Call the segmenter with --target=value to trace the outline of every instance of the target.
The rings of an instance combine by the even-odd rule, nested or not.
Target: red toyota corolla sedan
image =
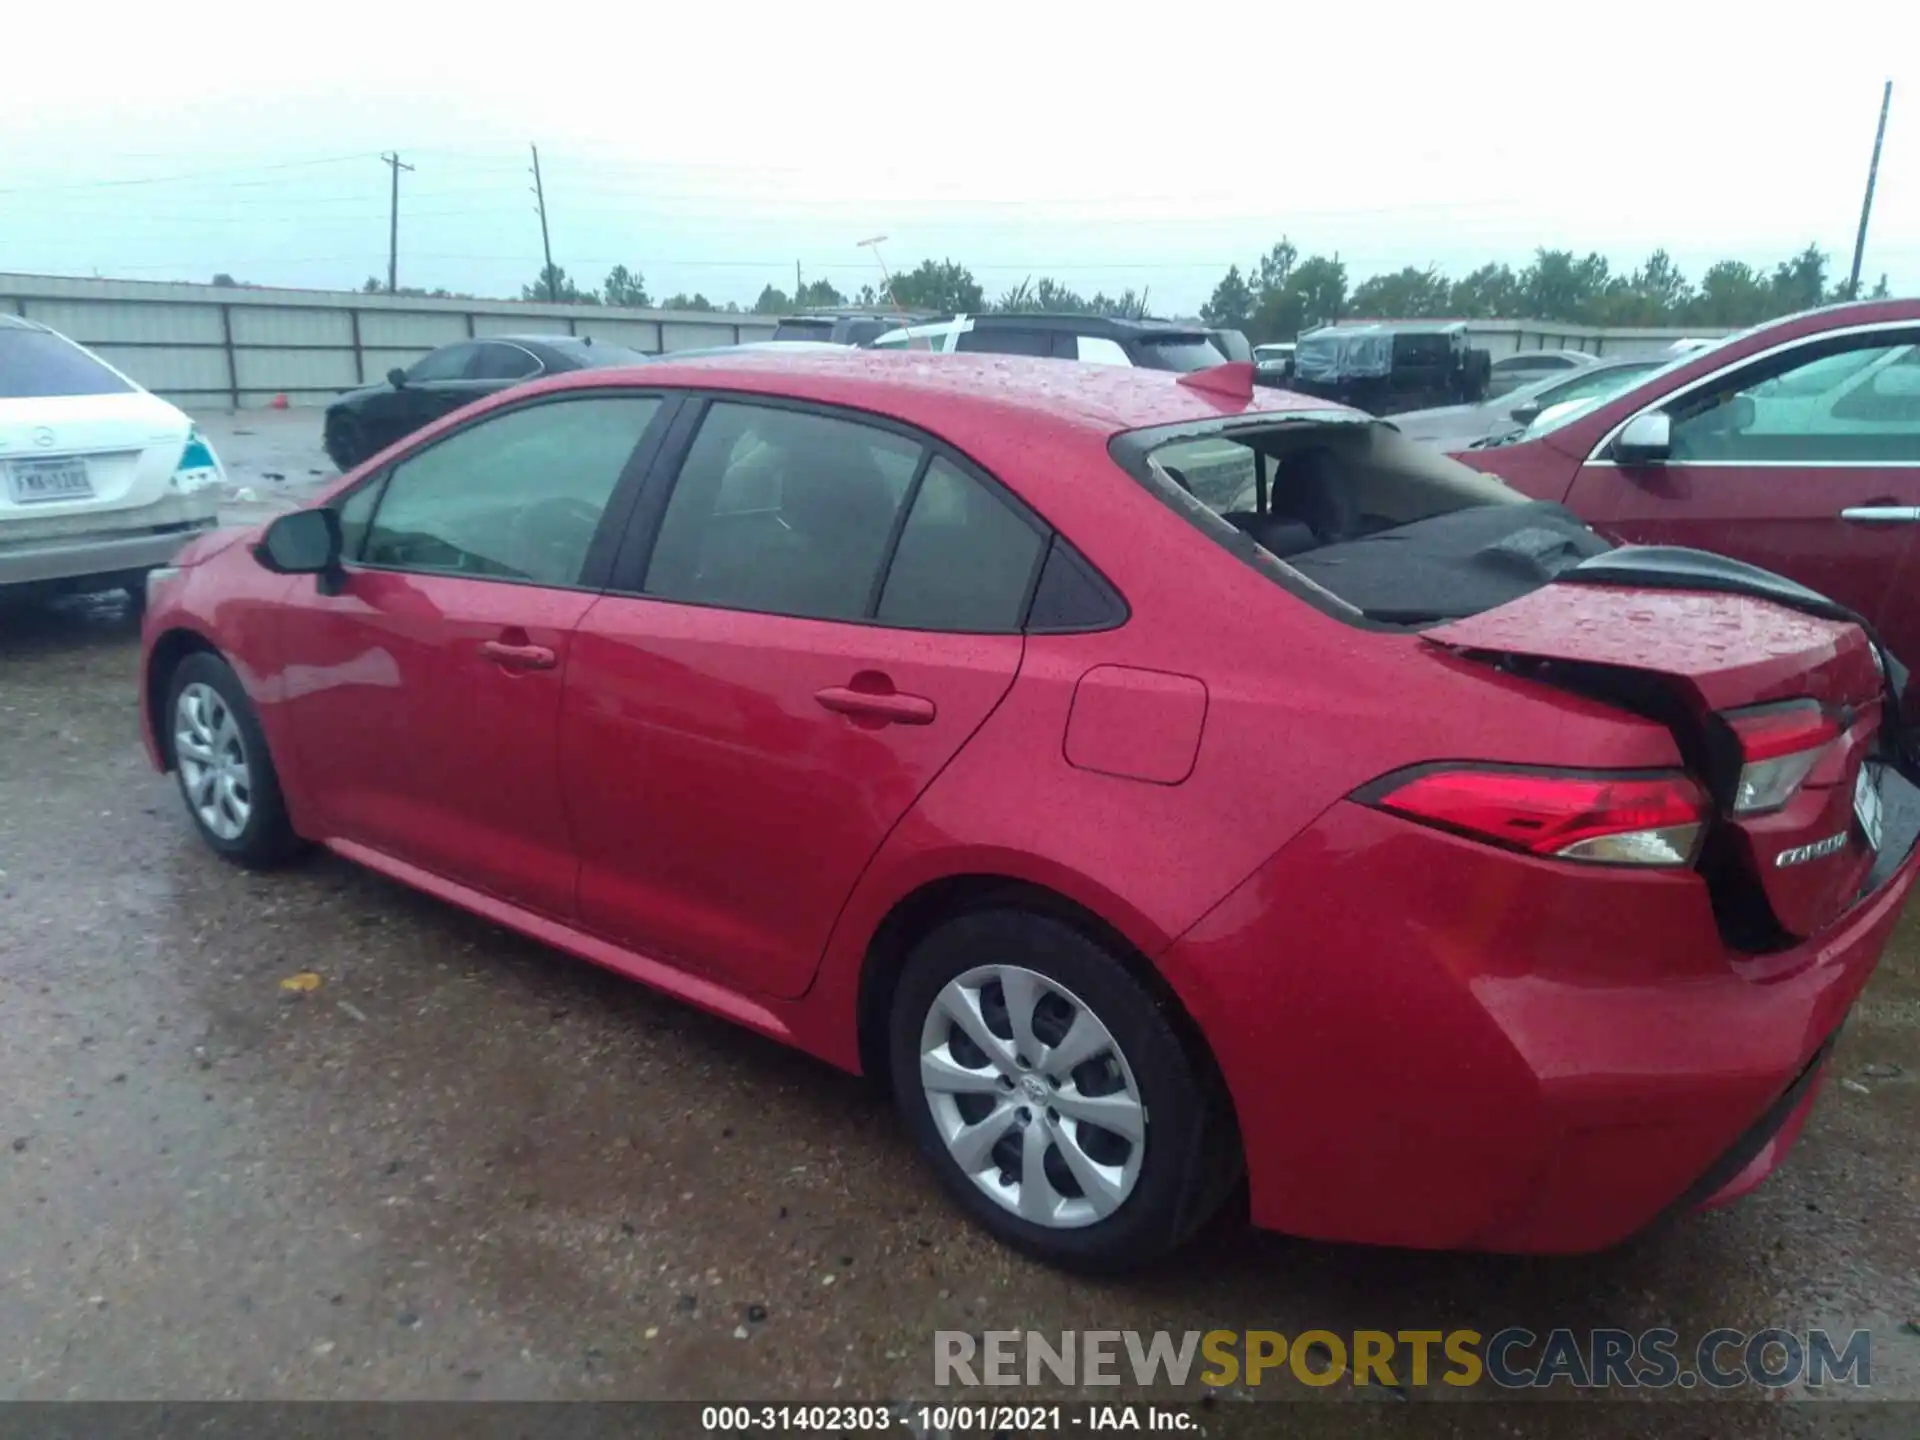
[[[1305,1236],[1429,1247],[1571,1252],[1611,1244],[1675,1204],[1720,1203],[1758,1184],[1798,1133],[1834,1033],[1867,980],[1913,880],[1920,809],[1882,726],[1887,671],[1862,631],[1779,578],[1687,552],[1615,550],[1558,505],[1532,501],[1355,413],[1253,385],[1245,365],[1186,376],[1041,361],[854,353],[725,357],[555,378],[467,408],[369,460],[312,508],[198,541],[152,583],[144,640],[145,733],[208,844],[240,863],[268,864],[313,843],[891,1086],[923,1152],[962,1207],[1002,1238],[1063,1264],[1111,1268],[1149,1259],[1188,1237],[1245,1177],[1256,1223]]]

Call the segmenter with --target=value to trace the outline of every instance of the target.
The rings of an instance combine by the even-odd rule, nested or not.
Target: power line
[[[370,152],[359,152],[354,154],[248,167],[239,167],[172,175],[81,181],[0,189],[0,194],[25,194],[88,190],[172,183],[191,180],[254,174],[267,171],[280,171],[336,164],[368,158]],[[273,183],[240,181],[235,183]]]

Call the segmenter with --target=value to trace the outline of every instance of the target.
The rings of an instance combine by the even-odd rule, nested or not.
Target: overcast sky
[[[1920,3],[1750,9],[1685,4],[1356,6],[1281,4],[864,4],[543,4],[481,10],[347,0],[329,5],[15,6],[0,100],[0,270],[206,281],[218,270],[261,284],[351,288],[386,271],[388,172],[376,154],[395,147],[416,170],[401,177],[400,283],[506,295],[536,276],[541,257],[526,145],[540,144],[555,260],[588,285],[618,262],[642,271],[656,299],[679,289],[749,304],[767,281],[792,289],[794,264],[847,290],[878,276],[859,240],[879,233],[896,269],[931,254],[965,262],[992,296],[1029,276],[1052,275],[1085,292],[1147,287],[1156,312],[1194,311],[1231,261],[1245,266],[1283,233],[1305,254],[1338,252],[1353,279],[1413,263],[1460,272],[1491,259],[1522,265],[1538,245],[1602,251],[1621,269],[1664,245],[1691,278],[1722,257],[1768,266],[1814,241],[1842,276],[1849,261],[1883,80],[1896,85],[1863,276],[1920,295]]]

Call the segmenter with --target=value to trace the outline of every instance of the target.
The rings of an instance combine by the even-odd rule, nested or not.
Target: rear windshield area
[[[606,368],[646,364],[653,358],[644,353],[622,345],[603,342],[588,344],[581,341],[556,340],[548,342],[554,349],[586,368]]]
[[[1209,335],[1202,333],[1189,334],[1170,333],[1138,335],[1131,340],[1135,362],[1139,367],[1187,373],[1226,363],[1226,358]]]
[[[0,398],[37,398],[126,393],[135,388],[78,346],[60,336],[44,330],[8,327],[0,328]]]
[[[1116,460],[1171,508],[1242,560],[1326,611],[1357,624],[1415,628],[1464,617],[1515,599],[1610,546],[1562,506],[1529,500],[1500,481],[1408,440],[1392,427],[1361,421],[1326,420],[1249,426],[1245,421],[1134,432],[1116,437],[1110,448]]]

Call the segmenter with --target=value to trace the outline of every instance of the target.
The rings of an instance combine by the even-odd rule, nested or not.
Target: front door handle
[[[1848,522],[1864,524],[1889,524],[1920,523],[1920,507],[1890,504],[1870,504],[1845,508],[1840,513],[1840,518]]]
[[[895,692],[878,693],[837,686],[819,690],[813,698],[827,710],[853,718],[900,724],[923,725],[931,723],[937,714],[934,702],[926,697]]]
[[[480,645],[483,655],[509,670],[544,670],[554,668],[557,662],[556,652],[548,647],[532,644],[516,644],[495,640],[487,640]]]

